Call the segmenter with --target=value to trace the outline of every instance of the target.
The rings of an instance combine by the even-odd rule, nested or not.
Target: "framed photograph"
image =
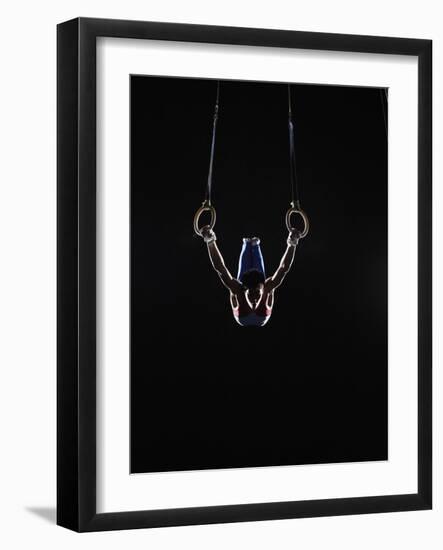
[[[58,522],[76,532],[430,509],[432,505],[431,379],[431,105],[432,43],[428,40],[81,18],[58,25]]]

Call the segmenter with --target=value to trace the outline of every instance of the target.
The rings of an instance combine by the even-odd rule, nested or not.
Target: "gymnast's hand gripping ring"
[[[201,207],[197,211],[194,217],[194,230],[196,234],[202,237],[201,228],[199,228],[199,220],[202,214],[207,211],[211,214],[211,219],[208,227],[212,230],[215,225],[216,219],[216,213],[215,209],[208,201],[204,201]]]
[[[299,238],[304,238],[308,234],[309,230],[309,220],[306,213],[297,205],[296,207],[292,202],[291,205],[286,214],[286,225],[289,232],[295,231],[298,229],[291,225],[291,217],[294,213],[300,215],[303,220],[304,226],[303,231],[300,233]]]

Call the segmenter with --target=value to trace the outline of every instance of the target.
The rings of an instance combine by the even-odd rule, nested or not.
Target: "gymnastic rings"
[[[304,223],[304,227],[302,232],[300,233],[299,238],[304,238],[308,234],[309,230],[309,220],[306,213],[302,209],[291,204],[291,206],[288,210],[286,214],[286,225],[289,232],[296,231],[297,229],[291,225],[291,217],[294,213],[300,215]]]
[[[203,236],[199,227],[199,220],[201,216],[204,212],[209,212],[211,216],[211,219],[208,227],[212,230],[215,225],[216,219],[216,212],[214,207],[208,201],[204,201],[201,207],[197,211],[194,217],[194,230],[197,235]]]

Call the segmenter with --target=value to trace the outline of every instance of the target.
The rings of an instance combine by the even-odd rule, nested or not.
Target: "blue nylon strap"
[[[299,207],[299,198],[297,178],[296,167],[295,145],[294,128],[294,124],[292,118],[291,91],[290,84],[288,84],[288,119],[289,141],[290,174],[291,196],[291,203],[295,206]]]
[[[208,175],[206,195],[205,199],[210,205],[211,203],[212,187],[213,171],[214,157],[216,136],[216,132],[218,117],[219,103],[219,99],[220,83],[218,80],[217,85],[216,100],[213,119],[212,138],[210,155],[209,170]]]

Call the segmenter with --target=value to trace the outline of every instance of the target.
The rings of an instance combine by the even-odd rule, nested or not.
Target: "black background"
[[[292,85],[298,175],[302,204],[310,217],[311,232],[299,245],[292,270],[276,294],[273,316],[264,328],[241,328],[233,319],[227,293],[210,264],[204,243],[192,234],[193,215],[205,197],[216,83],[208,80],[132,76],[131,83],[131,472],[140,472],[378,460],[387,459],[387,141],[382,106],[383,93],[379,89],[306,85]],[[287,117],[287,89],[286,84],[222,81],[215,160],[213,200],[218,216],[215,229],[224,259],[235,277],[242,236],[260,236],[268,277],[277,268],[287,235],[283,217],[290,201]]]

